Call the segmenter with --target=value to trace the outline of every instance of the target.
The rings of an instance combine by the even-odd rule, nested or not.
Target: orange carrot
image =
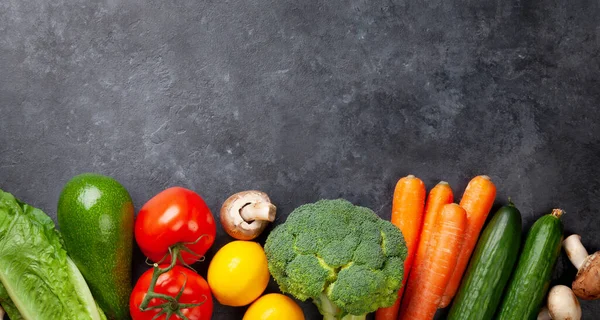
[[[477,242],[480,233],[494,202],[496,194],[496,187],[488,176],[482,175],[473,178],[467,186],[459,205],[464,208],[467,213],[467,229],[465,233],[465,237],[464,244],[460,253],[457,264],[451,279],[444,293],[444,295],[440,304],[440,308],[444,308],[449,305],[457,290],[472,253]]]
[[[467,225],[467,219],[465,210],[455,203],[444,205],[434,226],[426,253],[426,257],[421,268],[413,276],[412,272],[406,292],[401,304],[399,320],[429,320],[433,319],[445,289],[453,273],[463,243],[464,235]]]
[[[381,308],[376,311],[375,315],[375,319],[378,320],[396,320],[397,318],[400,305],[400,298],[398,298],[394,304],[393,306],[385,308]]]
[[[407,280],[417,248],[422,225],[424,206],[426,191],[424,183],[412,174],[402,178],[397,182],[394,193],[392,207],[391,222],[400,229],[404,237],[408,251],[404,264],[404,273],[402,285],[399,291],[396,303],[391,307],[379,309],[376,313],[375,320],[385,320],[396,319],[404,287]]]
[[[453,203],[453,193],[449,184],[444,181],[440,181],[434,188],[430,190],[425,207],[424,221],[416,255],[412,267],[412,272],[415,272],[417,268],[421,268],[422,262],[426,260],[426,255],[432,231],[444,205]],[[407,282],[410,282],[412,278],[411,274]]]

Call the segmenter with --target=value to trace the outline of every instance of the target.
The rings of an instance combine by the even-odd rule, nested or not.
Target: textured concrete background
[[[598,162],[600,155],[600,34],[598,1],[429,1],[417,3],[394,0],[309,1],[73,0],[1,0],[0,9],[0,187],[55,216],[57,198],[63,184],[74,175],[89,170],[117,177],[131,192],[137,208],[167,186],[180,185],[197,190],[215,212],[230,193],[253,187],[268,192],[279,207],[279,222],[297,205],[323,198],[343,197],[376,210],[383,218],[389,218],[392,191],[397,178],[411,173],[420,176],[430,188],[441,179],[451,182],[458,199],[471,176],[489,174],[498,185],[498,205],[506,203],[509,196],[522,211],[526,227],[554,207],[561,207],[569,213],[564,218],[566,233],[580,233],[591,252],[600,249],[600,168]],[[575,273],[563,254],[556,270],[556,282],[569,283]],[[240,319],[244,309],[217,307],[213,319]],[[600,312],[600,302],[583,303],[585,319],[594,319]],[[303,304],[308,319],[318,319],[316,308],[309,303]],[[219,227],[219,239],[208,255],[230,240]],[[141,255],[137,252],[137,276],[145,269]],[[197,266],[204,275],[207,264]]]

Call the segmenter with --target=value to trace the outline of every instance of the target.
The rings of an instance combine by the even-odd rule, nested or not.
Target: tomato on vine
[[[213,244],[216,233],[215,220],[210,210],[202,198],[192,190],[180,187],[171,187],[161,192],[145,203],[138,213],[135,223],[135,238],[142,252],[151,260],[156,263],[170,263],[172,256],[180,264],[189,265],[199,260]]]
[[[205,279],[188,268],[177,265],[166,266],[161,265],[147,271],[138,279],[130,298],[130,313],[133,320],[156,320],[171,319],[194,320],[210,320],[213,309],[213,303],[210,289]]]

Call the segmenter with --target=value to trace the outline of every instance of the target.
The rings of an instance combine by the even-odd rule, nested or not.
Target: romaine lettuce
[[[0,291],[0,302],[11,319],[19,319],[15,312],[19,313],[22,320],[89,319],[100,320],[105,317],[98,307],[83,277],[64,249],[62,239],[52,220],[42,211],[19,201],[10,194],[0,190],[0,280],[2,287]]]
[[[0,282],[0,304],[2,308],[4,308],[5,313],[9,316],[11,320],[22,320],[23,318],[20,314],[20,313],[8,295],[4,287]],[[1,317],[0,317],[1,320],[3,318]]]

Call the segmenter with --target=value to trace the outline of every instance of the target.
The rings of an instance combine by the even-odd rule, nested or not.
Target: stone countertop
[[[459,199],[471,176],[487,173],[498,186],[497,206],[505,204],[509,196],[523,214],[525,230],[540,216],[555,207],[565,208],[565,233],[579,233],[590,252],[600,249],[600,111],[600,29],[598,25],[599,1],[550,2],[432,1],[419,3],[391,0],[311,1],[69,0],[3,0],[0,9],[0,187],[55,217],[56,203],[63,184],[79,172],[94,171],[115,177],[129,189],[137,208],[166,186],[181,185],[195,190],[203,196],[215,214],[229,194],[248,188],[266,191],[279,208],[279,223],[296,206],[323,198],[342,197],[375,210],[384,218],[389,218],[394,183],[402,176],[415,173],[431,188],[440,180],[449,181]],[[575,272],[563,253],[556,268],[554,283],[570,283]],[[241,319],[244,309],[216,306],[213,319]],[[583,302],[584,320],[600,313],[600,302]],[[231,239],[219,227],[217,241],[206,258]],[[307,319],[319,319],[315,306],[303,303]],[[146,269],[142,255],[136,250],[136,276]],[[207,263],[196,265],[204,276]]]

